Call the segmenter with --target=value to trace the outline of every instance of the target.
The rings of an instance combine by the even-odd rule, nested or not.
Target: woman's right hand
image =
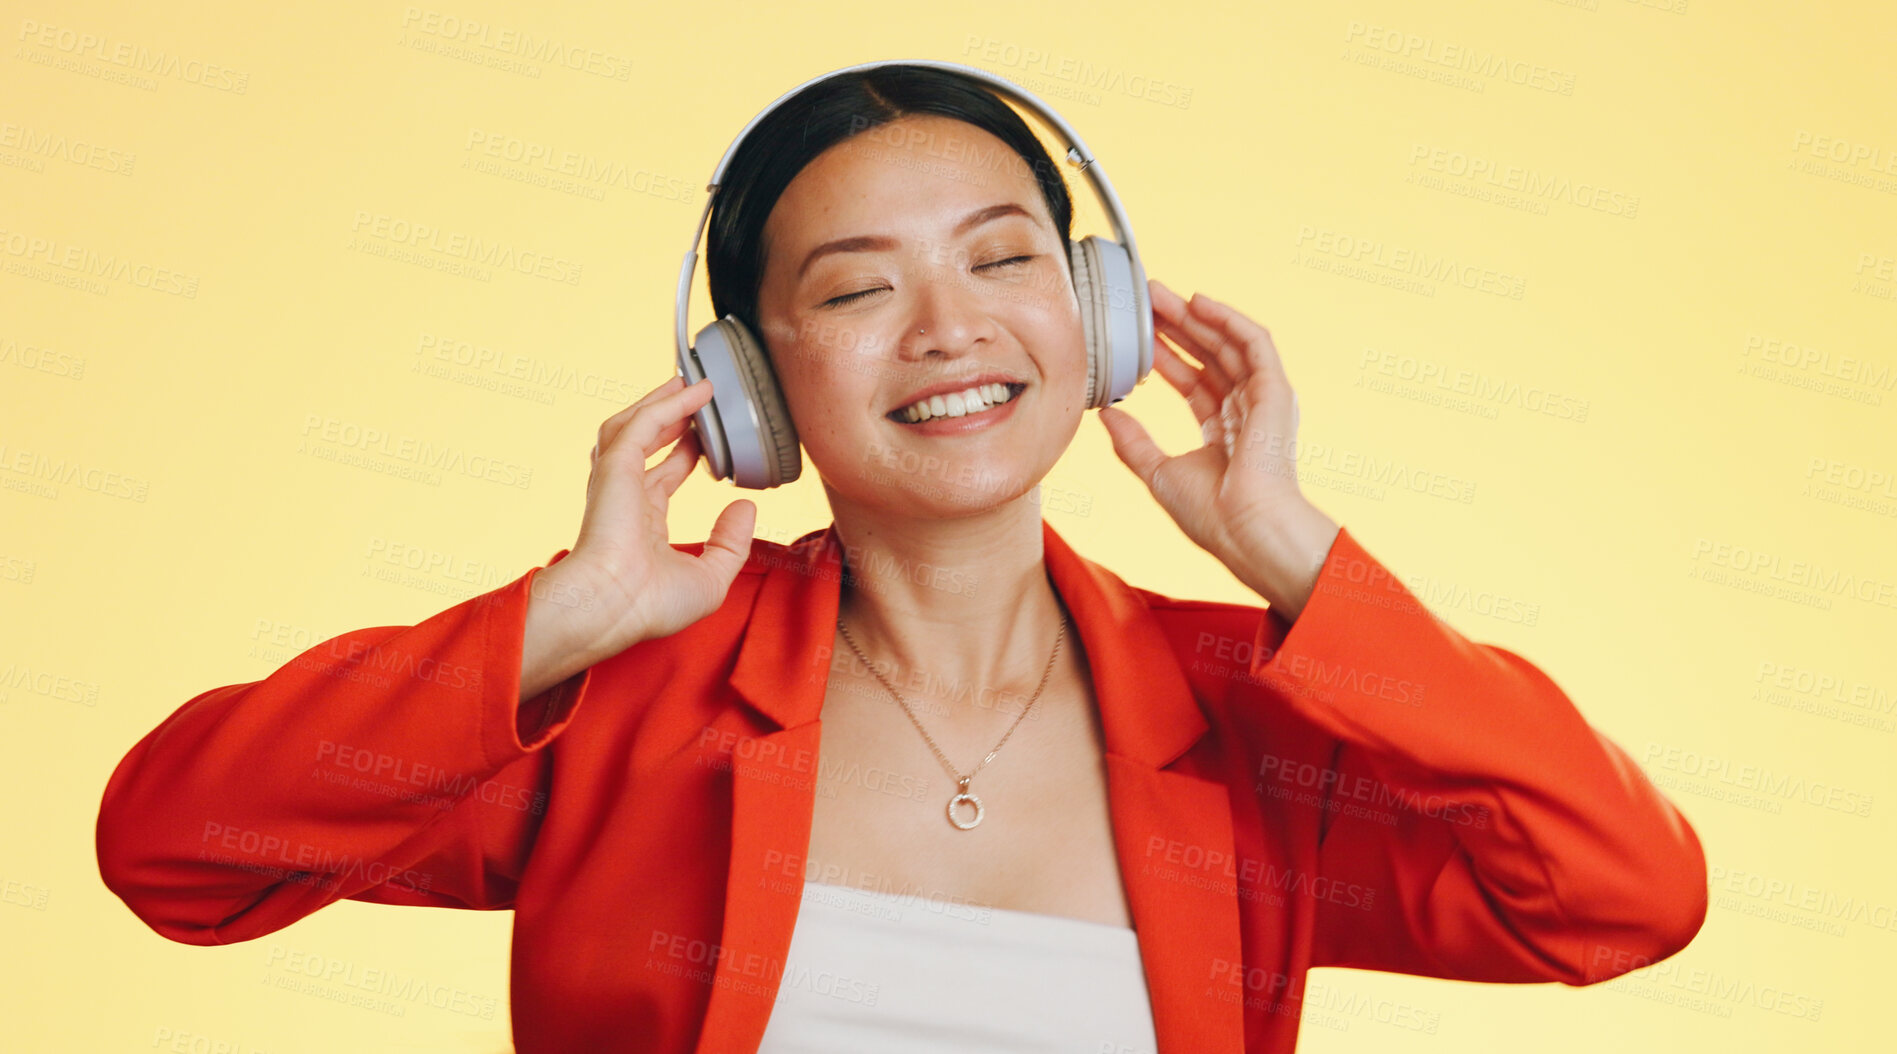
[[[568,555],[536,575],[523,664],[523,698],[530,698],[545,676],[548,688],[585,665],[567,668],[583,657],[587,666],[644,640],[672,634],[716,610],[748,557],[757,506],[747,499],[734,500],[719,513],[699,556],[672,548],[666,521],[670,497],[695,466],[702,452],[691,417],[711,396],[709,379],[688,386],[676,375],[603,422],[593,454],[585,508],[578,538]],[[676,439],[678,443],[661,462],[648,468],[645,460]]]

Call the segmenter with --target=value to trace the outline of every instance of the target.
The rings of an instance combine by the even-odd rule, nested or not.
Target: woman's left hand
[[[1181,455],[1166,456],[1135,417],[1114,406],[1100,409],[1117,455],[1146,484],[1156,500],[1194,542],[1213,554],[1289,623],[1303,608],[1340,526],[1303,497],[1296,477],[1297,400],[1268,331],[1240,312],[1201,293],[1187,302],[1156,280],[1149,280],[1155,332],[1153,366],[1186,400],[1200,424],[1204,445]],[[1196,365],[1168,347],[1162,335],[1197,361]]]

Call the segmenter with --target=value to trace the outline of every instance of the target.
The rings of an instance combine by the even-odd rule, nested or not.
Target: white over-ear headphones
[[[805,81],[778,98],[742,129],[718,164],[707,187],[709,195],[678,278],[675,325],[678,373],[689,384],[709,376],[714,395],[694,416],[696,432],[713,479],[731,478],[741,488],[766,489],[793,481],[800,475],[802,462],[796,432],[762,342],[733,315],[719,318],[688,340],[687,311],[693,276],[712,206],[728,165],[746,136],[765,116],[810,85],[839,75],[888,66],[921,66],[959,73],[1039,115],[1067,144],[1066,159],[1086,176],[1103,205],[1118,241],[1091,235],[1067,244],[1088,354],[1088,407],[1103,407],[1123,399],[1151,369],[1154,336],[1146,277],[1126,214],[1101,166],[1067,122],[1023,87],[976,67],[932,60],[893,60],[852,65]]]

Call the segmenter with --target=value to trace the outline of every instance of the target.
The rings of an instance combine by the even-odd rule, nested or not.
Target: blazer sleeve
[[[1267,756],[1260,761],[1261,793],[1276,784],[1320,805],[1319,876],[1312,963],[1481,981],[1595,983],[1662,959],[1682,949],[1701,928],[1707,908],[1706,862],[1691,825],[1620,748],[1589,725],[1561,689],[1535,665],[1505,648],[1472,642],[1437,618],[1345,529],[1327,554],[1310,601],[1290,625],[1267,608],[1257,631],[1249,672],[1278,700],[1335,738],[1327,767]]]
[[[527,605],[538,566],[508,585],[464,601],[413,626],[362,628],[314,645],[260,681],[216,688],[193,697],[131,747],[104,787],[94,835],[103,883],[157,934],[182,943],[218,946],[274,932],[336,900],[484,909],[509,907],[545,809],[550,773],[548,746],[583,704],[593,673],[591,667],[517,706]]]

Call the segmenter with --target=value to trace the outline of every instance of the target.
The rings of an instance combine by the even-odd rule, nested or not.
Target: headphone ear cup
[[[1126,396],[1151,368],[1150,352],[1142,354],[1140,312],[1151,313],[1144,287],[1136,288],[1131,256],[1120,243],[1089,234],[1070,250],[1073,258],[1076,292],[1081,294],[1083,266],[1085,273],[1086,294],[1080,295],[1084,329],[1089,325],[1091,407],[1104,407]]]
[[[1103,380],[1111,374],[1108,365],[1110,353],[1106,340],[1105,304],[1098,292],[1100,267],[1097,239],[1090,236],[1078,242],[1069,239],[1068,246],[1074,287],[1080,311],[1087,361],[1086,404],[1089,408],[1105,406]]]
[[[743,392],[744,405],[736,409],[740,413],[748,412],[756,439],[758,459],[763,478],[749,479],[749,473],[734,473],[734,483],[752,489],[766,489],[794,481],[801,475],[801,457],[798,437],[766,350],[742,322],[729,315],[712,324],[723,334]],[[733,411],[727,407],[722,414],[728,423]]]

